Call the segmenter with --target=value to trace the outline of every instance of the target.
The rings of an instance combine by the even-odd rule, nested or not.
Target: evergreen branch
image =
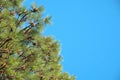
[[[30,27],[32,26],[30,25],[29,25],[26,27],[19,31],[21,32],[25,30]]]
[[[4,62],[4,63],[0,65],[0,70],[6,67],[6,62]]]
[[[24,14],[17,24],[18,26],[22,21],[29,13],[25,13],[27,14]]]
[[[7,47],[6,49],[2,49],[1,48],[0,53],[8,53],[10,51]]]
[[[0,46],[0,48],[8,42],[12,40],[12,38],[7,38]]]
[[[25,35],[26,34],[29,32],[31,32],[29,31],[33,28],[32,27],[27,27],[25,32],[24,30]],[[27,28],[28,28],[28,29],[27,30]]]
[[[28,62],[29,58],[30,58],[35,54],[33,53],[32,53],[28,55],[21,60],[25,60],[25,64],[27,60]]]
[[[26,66],[24,65],[21,66],[15,69],[15,71],[21,70],[25,70],[26,68]]]
[[[33,24],[35,25],[33,26],[31,24],[21,30],[20,32],[24,31],[24,32],[26,35],[28,31],[29,32],[32,28],[32,27],[34,27],[40,23],[35,23],[37,24]]]

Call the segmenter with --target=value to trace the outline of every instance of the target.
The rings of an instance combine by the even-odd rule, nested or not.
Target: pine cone
[[[10,11],[10,15],[14,16],[15,14],[15,12],[14,11]]]
[[[33,11],[33,12],[37,12],[38,10],[38,8],[34,8]]]
[[[35,26],[35,23],[31,22],[30,23],[30,24],[32,27]]]

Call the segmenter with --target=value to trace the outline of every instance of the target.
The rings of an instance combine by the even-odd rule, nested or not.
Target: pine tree
[[[58,41],[54,40],[54,38],[50,36],[46,36],[42,34],[42,32],[47,24],[50,24],[50,21],[51,17],[42,17],[44,9],[42,5],[38,7],[34,5],[29,9],[22,5],[20,4],[24,1],[22,0],[0,0],[0,80],[75,80],[75,76],[71,76],[67,73],[62,71],[62,67],[60,63],[61,59],[61,57],[59,54],[60,49],[59,45],[60,46]]]

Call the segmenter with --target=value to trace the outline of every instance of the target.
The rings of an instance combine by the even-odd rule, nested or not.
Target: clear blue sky
[[[62,48],[61,55],[63,56],[63,60],[62,64],[63,66],[63,70],[69,72],[71,75],[74,74],[77,76],[77,80],[120,80],[120,0],[26,0],[26,4],[28,4],[35,1],[39,5],[43,4],[45,7],[45,15],[46,13],[49,15],[53,16],[52,20],[53,24],[51,27],[47,27],[45,31],[46,36],[47,35],[54,35],[55,39],[59,40],[61,44],[61,50]]]

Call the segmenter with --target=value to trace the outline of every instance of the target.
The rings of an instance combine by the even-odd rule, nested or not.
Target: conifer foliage
[[[44,8],[41,6],[38,7],[34,5],[32,5],[30,9],[28,9],[24,6],[23,6],[20,4],[24,1],[22,0],[0,0],[0,80],[75,80],[74,76],[70,76],[68,73],[64,72],[62,72],[62,69],[60,63],[61,57],[59,54],[59,52],[60,50],[58,41],[54,40],[51,36],[45,36],[41,33],[44,29],[45,25],[50,24],[50,21],[51,17],[44,17],[42,16]]]

